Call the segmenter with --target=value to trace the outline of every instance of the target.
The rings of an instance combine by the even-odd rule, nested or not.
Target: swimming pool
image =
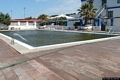
[[[87,40],[96,39],[109,37],[113,37],[115,35],[96,34],[85,33],[73,32],[67,32],[55,31],[39,30],[25,30],[23,31],[4,31],[0,32],[10,37],[13,37],[18,40],[34,47],[36,47],[50,45],[65,43],[74,42]],[[15,34],[13,33],[19,34],[27,40],[27,41],[24,40],[17,36],[12,35]]]

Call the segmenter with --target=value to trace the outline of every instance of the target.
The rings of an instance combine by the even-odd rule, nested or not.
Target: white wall
[[[102,0],[94,0],[93,5],[95,8],[99,9],[102,5]]]
[[[117,0],[107,0],[107,6],[110,7],[116,6],[120,6],[120,3],[117,3]]]
[[[120,3],[117,3],[117,0],[107,0],[107,7],[109,7],[120,6]],[[102,4],[102,0],[94,0],[93,5],[95,6],[93,7],[99,8]]]
[[[11,30],[11,28],[15,28],[12,30],[24,30],[33,29],[37,29],[37,27],[35,26],[9,26],[8,30]]]
[[[120,18],[114,18],[114,24],[112,25],[116,26],[120,26]],[[107,19],[107,24],[110,25],[111,23],[111,19]]]
[[[120,8],[115,8],[113,9],[108,9],[108,11],[113,11],[113,17],[120,17]]]
[[[71,29],[75,29],[74,24],[76,22],[72,21],[69,21],[68,24],[68,30],[70,28]]]
[[[27,21],[25,25],[20,25],[20,22],[18,22],[18,25],[10,25],[8,28],[8,30],[11,30],[13,27],[13,30],[19,30],[32,29],[37,29],[37,26],[35,25],[32,26],[28,24],[28,23]],[[35,22],[34,22],[35,24],[37,23]]]
[[[97,31],[101,31],[101,26],[92,26],[93,30]]]
[[[120,18],[115,18],[114,21],[114,25],[116,26],[120,26]]]
[[[118,32],[120,31],[120,26],[106,26],[106,30],[111,28],[113,31]]]

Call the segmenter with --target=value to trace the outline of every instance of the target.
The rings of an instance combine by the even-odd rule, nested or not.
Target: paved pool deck
[[[102,80],[103,77],[120,77],[120,37],[119,39],[115,39],[99,42],[92,43],[80,45],[69,47],[43,51],[31,52],[25,54],[21,54],[17,51],[15,50],[8,44],[2,40],[0,38],[0,80]]]

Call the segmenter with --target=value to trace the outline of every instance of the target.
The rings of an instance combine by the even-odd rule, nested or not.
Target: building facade
[[[13,19],[15,20],[11,20],[11,24],[9,25],[8,30],[20,30],[33,29],[38,29],[39,25],[37,24],[42,21],[38,20],[39,19]]]
[[[81,0],[81,4],[84,5],[82,4],[88,3],[92,4],[96,9],[97,7],[96,17],[97,21],[101,21],[97,23],[101,23],[102,24],[96,26],[104,26],[104,29],[102,30],[106,30],[110,28],[111,28],[116,31],[120,31],[120,0]]]

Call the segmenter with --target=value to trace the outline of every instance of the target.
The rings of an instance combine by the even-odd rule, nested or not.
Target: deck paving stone
[[[49,80],[45,77],[41,77],[43,78],[35,79],[38,80]]]
[[[18,77],[12,68],[8,68],[3,70],[3,74],[5,75],[5,80],[18,80],[19,78]]]
[[[22,73],[26,73],[26,72],[21,66],[19,67],[14,69],[15,72],[18,76],[24,74]]]
[[[30,58],[23,54],[24,55],[21,55],[13,58],[18,62],[22,62],[22,61],[30,59]]]
[[[23,63],[19,65],[26,71],[28,71],[34,69],[27,61],[26,63]]]
[[[33,79],[28,73],[24,73],[18,76],[20,80],[33,80]]]
[[[44,76],[50,80],[63,80],[63,78],[62,78],[51,71],[47,72],[42,74],[44,75]]]
[[[5,80],[5,76],[1,70],[0,73],[0,80]]]
[[[35,80],[42,78],[43,78],[43,76],[40,72],[35,69],[33,69],[26,72]]]
[[[49,68],[53,66],[52,64],[48,62],[49,58],[48,60],[44,60],[40,58],[35,59],[37,62],[43,64]]]
[[[115,40],[111,40],[99,42],[77,46],[71,47],[48,55],[25,62],[21,64],[16,65],[11,67],[9,67],[0,71],[0,80],[101,80],[103,76],[104,77],[120,77],[120,39],[113,39]],[[0,67],[4,67],[14,63],[19,62],[35,57],[39,56],[46,53],[51,52],[55,50],[60,50],[58,49],[57,49],[42,51],[33,52],[25,54],[20,54],[7,44],[4,41],[0,40]]]
[[[77,79],[82,80],[93,80],[81,74],[77,74],[77,76],[76,77],[71,75],[68,73],[67,73],[63,70],[59,68],[53,67],[49,68],[53,71],[65,80],[79,80]]]

